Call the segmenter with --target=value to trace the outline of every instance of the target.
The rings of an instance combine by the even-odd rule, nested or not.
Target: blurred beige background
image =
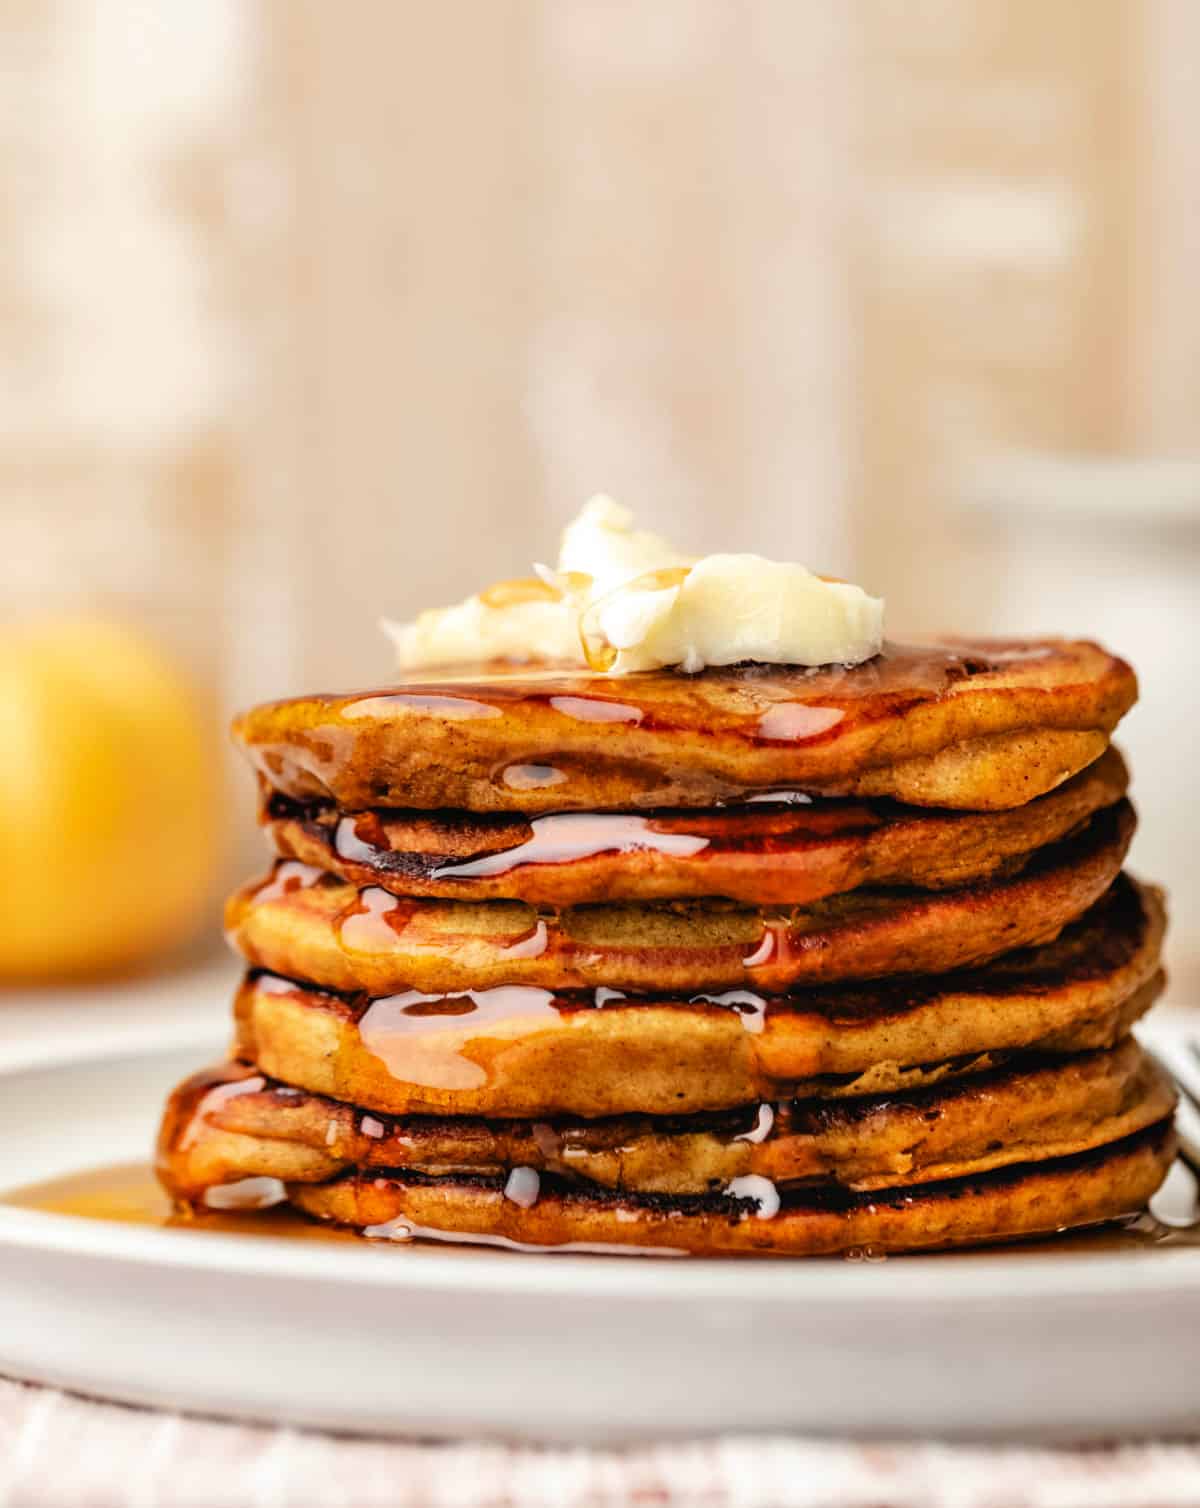
[[[0,589],[9,608],[90,602],[139,618],[186,659],[221,709],[305,686],[373,681],[389,670],[376,615],[404,616],[552,555],[556,531],[591,491],[606,489],[697,550],[730,545],[803,560],[887,595],[890,627],[1095,631],[1139,664],[1145,702],[1127,727],[1145,825],[1136,850],[1142,867],[1173,882],[1178,987],[1199,990],[1195,674],[1200,546],[1200,7],[1191,0],[489,0],[159,0],[0,0]],[[248,843],[249,780],[238,780],[238,814]]]

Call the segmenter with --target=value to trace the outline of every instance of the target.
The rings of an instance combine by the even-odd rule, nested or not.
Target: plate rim
[[[432,1243],[403,1244],[401,1253],[385,1242],[318,1248],[290,1245],[277,1237],[152,1228],[0,1204],[0,1249],[80,1256],[186,1272],[198,1269],[254,1277],[338,1284],[349,1282],[401,1289],[472,1290],[497,1295],[570,1297],[578,1300],[729,1301],[733,1274],[740,1274],[738,1301],[753,1304],[820,1302],[872,1306],[934,1301],[942,1308],[974,1303],[1098,1298],[1115,1291],[1166,1298],[1200,1292],[1200,1249],[1184,1247],[1131,1252],[1079,1252],[1066,1261],[1061,1253],[1040,1256],[1031,1245],[1014,1262],[1012,1250],[972,1254],[969,1263],[954,1264],[954,1253],[898,1254],[881,1263],[853,1263],[837,1258],[649,1258],[571,1253],[519,1253],[472,1248],[466,1262],[462,1246],[445,1253]],[[213,1044],[217,1035],[207,1029],[186,1040],[100,1047],[0,1068],[0,1085],[16,1078],[172,1057]],[[743,1281],[749,1265],[757,1277],[751,1286]]]

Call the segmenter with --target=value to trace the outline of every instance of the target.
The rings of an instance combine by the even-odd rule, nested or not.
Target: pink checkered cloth
[[[446,1444],[355,1439],[276,1427],[236,1425],[107,1404],[0,1379],[0,1508],[487,1508],[1186,1508],[1200,1508],[1200,1444],[1123,1446],[1079,1451],[965,1448],[931,1444],[870,1445],[782,1438],[735,1437],[617,1450],[548,1448],[481,1442]]]

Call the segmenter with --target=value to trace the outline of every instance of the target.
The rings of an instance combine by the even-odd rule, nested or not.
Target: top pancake
[[[234,733],[271,787],[297,800],[325,799],[350,812],[378,806],[527,813],[707,806],[783,788],[827,795],[884,796],[916,804],[991,811],[1019,806],[1062,782],[1101,755],[1116,724],[1137,697],[1136,678],[1128,665],[1088,641],[969,641],[949,645],[891,646],[862,666],[810,669],[752,664],[688,674],[660,670],[611,679],[571,669],[490,666],[437,679],[410,679],[382,690],[345,695],[315,695],[256,707],[235,720]]]

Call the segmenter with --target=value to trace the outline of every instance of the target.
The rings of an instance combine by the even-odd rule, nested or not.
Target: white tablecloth
[[[234,1425],[100,1403],[0,1379],[0,1508],[484,1508],[966,1508],[1197,1508],[1200,1503],[1200,1445],[1147,1445],[1073,1452],[975,1449],[928,1444],[892,1445],[740,1437],[613,1451],[541,1448],[480,1442],[453,1444],[352,1439],[279,1428]]]

